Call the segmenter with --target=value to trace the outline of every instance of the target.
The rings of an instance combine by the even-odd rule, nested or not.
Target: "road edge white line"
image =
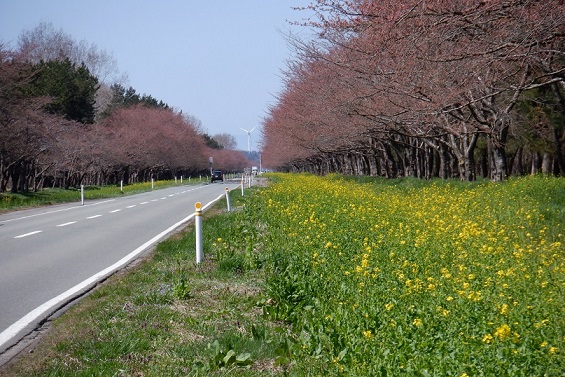
[[[33,310],[16,322],[0,333],[0,351],[5,344],[47,312],[51,311],[46,317],[52,314],[70,300],[78,293],[87,289],[102,279],[109,276],[132,261],[138,255],[154,244],[163,237],[194,217],[194,212],[192,214],[171,226],[140,246],[117,262],[73,287],[65,292],[46,302]],[[220,196],[206,204],[203,208],[203,210],[207,208],[225,196],[225,194],[221,194]]]

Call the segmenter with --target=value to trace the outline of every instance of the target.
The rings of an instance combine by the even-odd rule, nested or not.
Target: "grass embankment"
[[[6,210],[62,203],[81,202],[81,188],[75,188],[63,189],[55,188],[48,188],[35,192],[13,193],[8,192],[0,193],[0,212]],[[166,180],[162,181],[155,181],[152,188],[151,182],[137,183],[123,186],[123,192],[119,185],[99,186],[84,186],[84,200],[90,200],[117,197],[125,195],[136,194],[149,191],[153,189],[159,189],[181,185],[180,180]],[[205,179],[196,179],[190,180],[184,179],[182,185],[191,184],[199,184],[208,181]]]
[[[426,182],[409,180],[362,183],[334,176],[276,175],[272,185],[243,198],[233,195],[238,211],[205,219],[205,263],[198,268],[194,263],[194,240],[191,231],[159,245],[153,258],[128,275],[115,277],[55,322],[42,347],[9,370],[15,375],[248,375],[280,374],[309,375],[561,376],[564,372],[565,310],[563,295],[565,286],[564,232],[565,216],[565,179],[526,177],[499,184],[489,183]]]

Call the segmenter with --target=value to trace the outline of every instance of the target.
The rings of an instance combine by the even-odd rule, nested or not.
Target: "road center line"
[[[35,231],[27,233],[13,237],[17,239],[22,238],[33,235],[39,233],[43,232],[41,231],[43,230],[38,230],[40,231]]]
[[[78,221],[71,221],[73,222],[69,222],[57,225],[57,227],[62,227],[67,226],[73,224],[74,224]]]
[[[0,221],[3,223],[6,223],[14,221],[22,220],[34,217],[65,211],[77,209],[88,207],[110,202],[116,200],[114,199],[108,199],[110,200],[106,200],[90,204],[88,204],[66,208],[44,212],[26,216]]]
[[[140,205],[148,204],[150,202],[144,201],[146,202],[141,202]]]
[[[115,213],[121,211],[121,209],[115,209],[117,210],[113,210],[108,213]]]
[[[132,205],[125,207],[129,209],[130,208],[136,207],[135,206],[137,205]]]
[[[101,215],[95,215],[93,216],[87,217],[87,219],[92,219],[103,216]]]

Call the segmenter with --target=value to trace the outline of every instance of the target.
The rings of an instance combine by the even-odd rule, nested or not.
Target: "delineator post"
[[[230,198],[229,195],[229,189],[227,186],[225,189],[225,193],[227,205],[227,211],[230,212],[231,212]]]
[[[196,244],[196,264],[200,264],[203,258],[202,235],[202,204],[199,202],[195,202],[195,222]]]

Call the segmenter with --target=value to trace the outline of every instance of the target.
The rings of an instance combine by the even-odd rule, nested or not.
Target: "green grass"
[[[338,176],[274,175],[270,187],[247,190],[245,198],[232,191],[233,212],[225,213],[221,202],[204,216],[204,263],[198,266],[194,262],[194,234],[190,229],[160,244],[150,259],[130,271],[115,276],[53,323],[53,328],[42,338],[42,345],[0,374],[14,376],[141,375],[194,376],[333,375],[370,376],[561,376],[565,370],[565,307],[564,303],[565,275],[565,179],[534,176],[510,180],[505,183],[395,180],[357,180]]]

